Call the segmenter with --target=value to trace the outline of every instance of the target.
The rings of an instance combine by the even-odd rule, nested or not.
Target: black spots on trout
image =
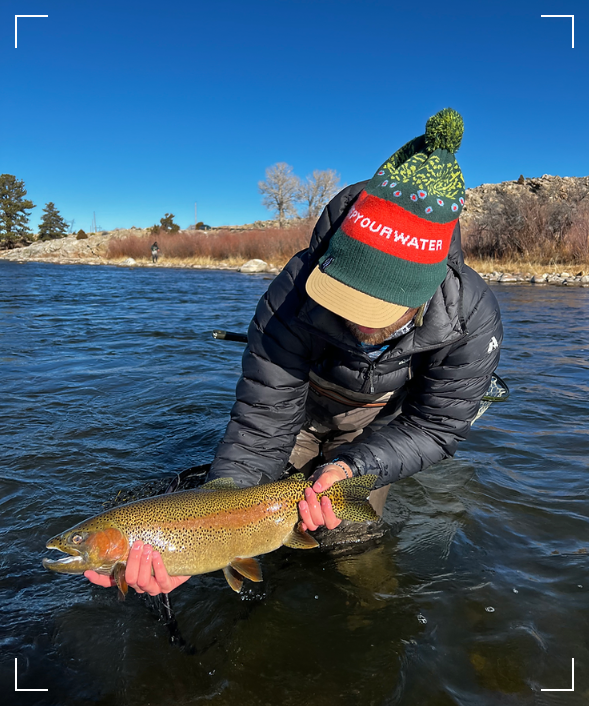
[[[306,478],[304,474],[302,473],[294,473],[289,476],[286,480],[288,481],[301,482],[305,482]]]
[[[286,546],[295,549],[312,549],[319,546],[317,540],[305,531],[300,528],[300,524],[299,522],[286,538],[283,543]]]
[[[379,517],[368,501],[360,502],[356,501],[346,502],[341,506],[337,506],[333,505],[334,514],[340,519],[355,522],[377,521]]]
[[[377,521],[379,517],[367,500],[369,494],[376,482],[378,476],[372,475],[363,475],[340,481],[336,483],[324,493],[319,493],[318,497],[325,495],[331,499],[334,514],[340,519],[355,522]]]
[[[345,487],[345,497],[352,499],[353,496],[359,500],[361,496],[365,499],[376,483],[378,476],[370,474],[358,476],[338,482],[341,487]]]

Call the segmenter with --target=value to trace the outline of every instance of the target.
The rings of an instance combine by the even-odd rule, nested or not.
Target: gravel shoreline
[[[536,285],[580,286],[582,287],[589,286],[589,275],[579,274],[574,275],[566,272],[556,273],[545,273],[541,275],[523,274],[513,274],[496,271],[494,272],[481,274],[481,277],[487,281],[507,284],[508,283],[528,283]]]

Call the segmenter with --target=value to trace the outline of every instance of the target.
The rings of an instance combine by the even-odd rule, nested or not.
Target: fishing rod
[[[212,330],[212,336],[214,339],[221,340],[234,341],[236,342],[247,343],[247,335],[242,333],[233,332],[222,330]]]

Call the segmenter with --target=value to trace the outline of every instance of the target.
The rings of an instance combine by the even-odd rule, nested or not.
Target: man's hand
[[[340,519],[335,516],[329,498],[325,497],[318,501],[316,494],[329,489],[335,482],[352,477],[352,472],[348,465],[342,461],[338,461],[338,465],[330,464],[319,469],[309,478],[314,482],[312,488],[305,489],[305,500],[299,501],[299,511],[301,518],[301,527],[302,531],[315,530],[320,526],[324,525],[329,529],[333,529],[341,523]],[[348,468],[348,476],[342,467]]]
[[[159,552],[153,550],[151,546],[137,540],[130,551],[126,566],[125,577],[127,584],[139,593],[148,593],[153,596],[162,593],[168,593],[181,584],[187,581],[191,576],[169,576]],[[91,569],[83,573],[92,583],[105,587],[115,586],[115,582],[112,577],[99,574]]]

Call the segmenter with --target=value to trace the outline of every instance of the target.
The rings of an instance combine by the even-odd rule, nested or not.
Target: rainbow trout
[[[238,488],[231,479],[216,479],[197,489],[156,496],[113,508],[80,523],[49,540],[46,545],[48,549],[56,549],[69,555],[58,560],[44,559],[43,566],[58,573],[79,574],[90,569],[102,574],[113,576],[123,597],[128,589],[124,577],[129,550],[135,540],[141,540],[160,552],[169,575],[198,575],[221,569],[232,589],[239,592],[245,577],[253,581],[262,581],[262,573],[256,556],[274,551],[284,545],[293,548],[308,549],[318,547],[318,542],[299,526],[298,502],[304,498],[304,490],[312,485],[302,474],[295,474],[285,480],[246,488]],[[379,519],[366,499],[376,480],[375,475],[366,475],[337,482],[317,497],[330,497],[337,518],[358,522]]]

